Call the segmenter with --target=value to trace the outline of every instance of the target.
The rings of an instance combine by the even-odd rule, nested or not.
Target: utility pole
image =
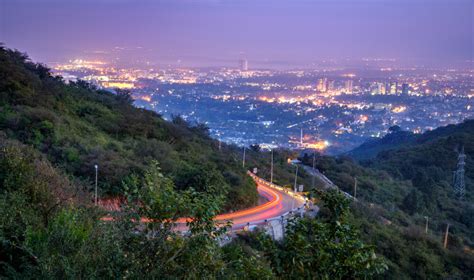
[[[428,222],[429,218],[426,216],[424,216],[425,220],[426,220],[425,227],[425,234],[428,234]]]
[[[219,152],[221,149],[221,143],[222,143],[219,139],[218,142],[218,146]]]
[[[94,195],[95,206],[97,206],[98,202],[98,165],[96,165],[98,164],[94,165],[95,171],[95,197]]]
[[[450,225],[448,222],[446,229],[444,240],[444,247],[446,250],[448,241],[449,229]]]
[[[298,192],[297,191],[297,184],[298,168],[298,164],[294,164],[296,165],[295,177],[294,186],[294,193]],[[295,207],[294,208],[295,199],[292,199],[292,209],[291,207],[292,211]]]
[[[294,185],[294,193],[298,192],[297,191],[297,184],[298,168],[298,164],[295,164],[296,166],[295,178]]]
[[[243,151],[243,155],[242,166],[245,167],[245,162],[246,152],[246,148],[244,145]]]
[[[357,177],[354,177],[354,199],[356,199],[357,191],[357,186],[358,180],[357,182]]]
[[[271,151],[271,169],[270,182],[272,185],[273,181],[273,148]]]
[[[316,188],[315,187],[315,152],[313,152],[312,171],[313,169],[312,184],[312,189]]]

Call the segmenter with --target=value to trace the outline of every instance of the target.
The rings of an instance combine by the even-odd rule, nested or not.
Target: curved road
[[[260,196],[266,198],[267,202],[251,208],[241,210],[231,213],[222,214],[215,217],[216,221],[224,223],[228,221],[232,221],[232,229],[235,230],[241,229],[248,225],[255,225],[262,224],[271,219],[277,219],[286,214],[291,210],[303,207],[305,203],[305,199],[300,195],[285,191],[284,189],[276,185],[273,185],[266,181],[249,172],[249,174],[257,184],[257,190]],[[187,231],[186,222],[186,218],[181,218],[177,220],[176,226],[176,230],[183,231]],[[104,203],[99,203],[102,207],[110,209],[111,207],[107,207]],[[112,220],[108,216],[101,219],[104,220]],[[147,218],[142,218],[142,222],[149,222]],[[118,209],[114,205],[112,208]]]
[[[232,213],[222,214],[215,217],[216,221],[224,223],[227,221],[232,221],[232,229],[235,230],[241,229],[248,225],[255,225],[262,224],[271,219],[277,219],[295,209],[303,207],[305,203],[305,199],[300,195],[287,192],[282,188],[276,185],[273,185],[266,181],[250,173],[249,174],[257,184],[257,190],[260,196],[264,197],[268,201],[263,204],[250,208],[237,211]],[[179,219],[177,226],[178,230],[182,230],[185,223],[185,219]]]

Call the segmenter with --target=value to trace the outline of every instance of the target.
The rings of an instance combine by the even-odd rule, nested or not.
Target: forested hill
[[[315,166],[341,189],[353,195],[356,184],[358,202],[352,210],[355,219],[363,229],[363,237],[376,243],[376,252],[386,257],[389,262],[389,278],[400,279],[470,279],[474,273],[471,268],[473,263],[474,229],[474,120],[467,120],[461,124],[442,127],[420,135],[400,131],[394,128],[392,132],[384,138],[356,148],[358,154],[375,153],[368,159],[358,161],[346,155],[334,157],[320,155],[316,157]],[[457,169],[458,152],[463,147],[466,155],[465,176],[466,195],[462,200],[455,194],[453,186],[453,171]],[[449,251],[442,248],[446,224],[450,224],[448,244]],[[312,167],[312,155],[306,155],[300,158],[307,165]],[[428,232],[425,232],[426,219],[428,219]]]
[[[467,120],[457,125],[450,125],[433,130],[420,135],[412,136],[409,141],[394,144],[389,150],[387,144],[380,144],[388,149],[381,150],[373,159],[362,161],[362,165],[386,174],[398,181],[404,182],[407,186],[397,189],[384,189],[392,198],[399,197],[395,199],[380,199],[379,203],[384,203],[397,201],[398,207],[406,213],[413,216],[428,216],[432,218],[434,223],[441,224],[447,222],[454,224],[457,232],[465,236],[468,243],[474,242],[474,222],[472,214],[474,213],[474,120]],[[458,155],[462,149],[465,153],[465,197],[461,200],[454,191],[453,182],[453,171],[457,169]],[[358,149],[358,153],[364,152],[362,146]],[[375,196],[377,192],[372,192],[371,196]],[[393,138],[390,134],[387,138]],[[383,138],[380,143],[384,142]]]
[[[459,134],[472,133],[474,129],[474,120],[466,120],[462,123],[457,125],[449,125],[444,127],[440,127],[434,130],[426,132],[422,134],[415,134],[409,131],[404,131],[399,128],[401,127],[395,126],[391,127],[388,134],[381,138],[376,138],[370,139],[358,147],[348,152],[347,155],[359,160],[373,159],[381,152],[424,143],[436,140],[442,137],[454,136]]]
[[[226,209],[233,209],[247,207],[256,203],[257,195],[254,183],[245,175],[245,170],[241,167],[234,147],[223,145],[220,151],[217,142],[209,137],[208,128],[201,124],[190,124],[177,116],[172,122],[165,121],[156,113],[134,107],[128,93],[119,91],[115,94],[95,88],[87,83],[81,81],[65,84],[60,77],[53,77],[48,68],[43,65],[31,62],[26,55],[0,46],[0,138],[15,140],[32,147],[47,156],[48,160],[67,173],[82,181],[84,185],[92,185],[95,176],[94,165],[99,165],[99,191],[101,196],[113,196],[123,194],[122,182],[134,174],[141,175],[152,160],[157,160],[163,173],[171,178],[178,189],[193,189],[204,192],[211,185],[227,198]]]

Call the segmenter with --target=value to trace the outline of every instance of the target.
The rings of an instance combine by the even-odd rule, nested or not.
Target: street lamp
[[[295,178],[294,185],[294,193],[298,192],[297,191],[297,185],[298,169],[298,164],[295,164],[296,166]]]
[[[429,233],[428,232],[428,222],[429,218],[426,216],[424,216],[425,220],[426,220],[425,227],[425,234]]]
[[[315,187],[315,152],[313,152],[312,170],[312,189],[316,188]]]
[[[271,175],[270,182],[272,185],[273,181],[273,148],[271,151]]]
[[[96,164],[94,165],[95,171],[95,200],[94,198],[95,202],[96,207],[97,206],[98,200],[98,165]]]

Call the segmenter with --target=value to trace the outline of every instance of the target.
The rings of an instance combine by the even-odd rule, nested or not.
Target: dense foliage
[[[252,247],[262,251],[269,260],[277,276],[286,279],[363,279],[372,278],[379,275],[387,269],[385,262],[375,254],[373,247],[365,245],[359,238],[359,234],[347,220],[349,215],[349,200],[337,191],[331,190],[327,192],[320,192],[316,195],[322,200],[323,214],[317,219],[307,218],[290,221],[285,233],[285,239],[281,242],[274,242],[268,236],[261,234],[247,236],[243,239]]]
[[[474,245],[474,198],[472,194],[474,179],[474,120],[467,120],[463,123],[440,128],[421,135],[415,135],[397,130],[377,142],[373,140],[357,149],[352,155],[363,153],[366,149],[368,154],[378,150],[375,157],[365,157],[361,164],[347,156],[334,157],[324,156],[316,156],[316,167],[344,191],[353,194],[355,182],[357,178],[357,196],[359,203],[354,205],[354,222],[360,224],[364,229],[362,233],[366,240],[373,240],[377,243],[376,251],[389,259],[389,270],[402,278],[436,278],[435,275],[460,275],[465,277],[474,275],[472,264],[474,260],[472,249]],[[466,195],[463,201],[455,195],[452,185],[453,172],[456,168],[458,151],[463,147],[467,157],[465,169]],[[447,223],[451,224],[448,250],[441,249],[443,236]],[[308,165],[312,165],[312,155],[305,155],[300,158]],[[424,228],[427,217],[429,221],[429,232],[425,235]]]
[[[99,190],[101,196],[123,195],[121,180],[134,173],[141,173],[152,160],[158,160],[163,173],[170,176],[178,189],[194,189],[200,192],[203,185],[212,185],[220,189],[226,197],[225,209],[236,209],[253,205],[258,201],[254,183],[246,175],[239,161],[240,156],[233,146],[223,145],[219,151],[218,142],[209,137],[207,127],[201,124],[191,125],[178,116],[171,122],[164,121],[156,112],[135,108],[128,92],[119,91],[115,94],[97,89],[83,81],[73,82],[67,85],[58,77],[53,77],[45,66],[30,62],[25,54],[0,47],[0,129],[6,136],[32,146],[48,156],[49,160],[69,174],[88,182],[94,181],[94,164],[99,165]]]
[[[373,253],[373,248],[362,243],[353,227],[346,221],[347,202],[341,195],[334,193],[322,194],[322,200],[328,208],[328,214],[322,219],[294,219],[287,227],[284,242],[273,241],[263,234],[251,234],[223,247],[219,246],[218,240],[226,231],[225,225],[217,225],[213,219],[225,201],[219,190],[211,186],[203,193],[191,189],[179,190],[170,179],[161,173],[158,163],[154,162],[143,172],[143,176],[132,175],[123,183],[128,203],[124,211],[114,214],[113,221],[100,221],[105,213],[91,206],[87,201],[81,205],[82,188],[59,172],[42,156],[32,149],[14,141],[3,140],[0,149],[0,209],[0,276],[8,278],[37,279],[95,279],[140,278],[151,279],[174,278],[197,279],[275,279],[298,279],[302,277],[323,279],[364,278],[376,275],[385,269],[385,264]],[[194,218],[188,222],[189,233],[185,237],[173,230],[175,220],[182,215]],[[140,217],[148,217],[149,222],[141,223]]]

